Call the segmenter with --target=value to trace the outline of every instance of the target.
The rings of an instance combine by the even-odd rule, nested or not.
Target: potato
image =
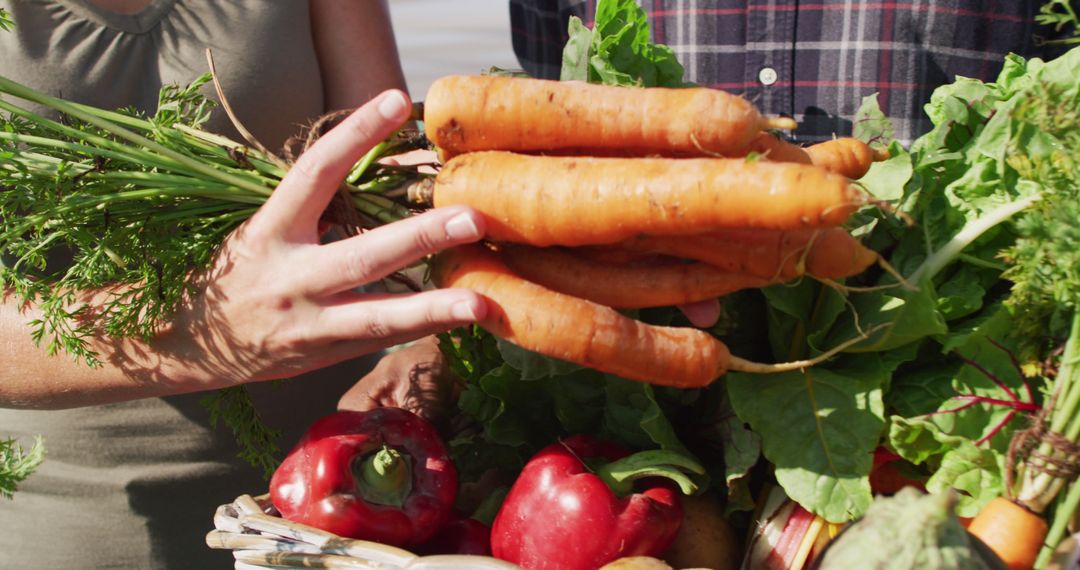
[[[644,556],[633,556],[618,559],[603,566],[600,570],[674,570],[667,563],[655,558]]]
[[[739,543],[734,530],[725,517],[720,499],[713,493],[707,493],[682,498],[684,517],[679,533],[671,547],[664,553],[664,559],[674,568],[707,568],[713,570],[733,570],[738,568],[741,557]]]

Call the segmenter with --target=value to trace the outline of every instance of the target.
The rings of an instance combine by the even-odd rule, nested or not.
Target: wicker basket
[[[490,557],[461,555],[419,556],[406,550],[374,542],[343,538],[319,529],[286,520],[280,517],[266,495],[256,497],[241,495],[234,502],[219,506],[214,517],[215,530],[208,533],[206,541],[211,548],[232,550],[236,561],[235,568],[239,570],[296,568],[407,570],[521,570],[516,565]]]

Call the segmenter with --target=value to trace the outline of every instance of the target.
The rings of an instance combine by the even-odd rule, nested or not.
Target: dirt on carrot
[[[597,262],[575,254],[573,250],[557,248],[541,248],[510,244],[500,247],[503,261],[516,273],[533,282],[553,290],[589,300],[615,308],[639,308],[669,306],[694,302],[723,296],[742,289],[762,287],[772,284],[769,280],[745,273],[729,272],[707,264],[674,262],[630,265]]]
[[[793,128],[795,122],[788,119],[771,120],[762,117],[753,105],[741,97],[719,90],[704,88],[635,88],[501,76],[448,76],[438,80],[430,87],[424,102],[424,119],[427,135],[437,146],[453,154],[486,150],[552,150],[564,148],[629,148],[717,154],[738,153],[764,128]]]
[[[432,278],[441,287],[463,287],[477,291],[488,301],[488,315],[480,324],[491,333],[529,350],[631,379],[658,385],[682,387],[698,387],[707,385],[725,372],[730,355],[725,345],[707,333],[691,328],[654,326],[629,318],[606,306],[551,290],[522,278],[509,269],[494,253],[481,246],[469,246],[447,250],[437,256],[433,267]]]
[[[823,279],[839,279],[859,274],[879,259],[876,253],[863,245],[842,228],[823,229],[784,231],[741,229],[720,230],[692,236],[637,236],[620,243],[617,247],[642,255],[657,254],[696,260],[713,265],[725,271],[750,274],[768,280],[789,280],[805,275]]]
[[[837,226],[866,201],[866,196],[845,178],[814,166],[739,159],[606,158],[530,156],[489,150],[457,156],[445,165],[430,186],[415,193],[423,199],[428,196],[436,207],[466,203],[487,216],[488,237],[494,241],[529,244],[537,246],[611,244],[639,235],[688,235],[728,228],[790,230]]]

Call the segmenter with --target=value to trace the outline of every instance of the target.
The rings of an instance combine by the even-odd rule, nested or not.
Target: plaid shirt
[[[1037,47],[1036,36],[1053,36],[1053,30],[1038,27],[1032,20],[1043,0],[915,0],[911,1],[823,0],[812,2],[789,0],[638,0],[649,15],[655,42],[670,45],[686,68],[688,81],[738,93],[755,103],[765,113],[792,116],[801,124],[795,138],[807,142],[851,133],[851,119],[865,96],[877,93],[879,105],[895,126],[897,138],[906,144],[932,127],[922,108],[935,88],[958,76],[994,80],[1007,53],[1051,58],[1065,50]],[[596,0],[510,0],[510,10],[514,49],[524,70],[537,77],[558,78],[568,19],[575,14],[591,26]]]

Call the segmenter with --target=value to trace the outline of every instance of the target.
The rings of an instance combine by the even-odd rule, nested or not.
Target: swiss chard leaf
[[[862,514],[872,501],[868,477],[872,464],[872,454],[885,428],[882,388],[891,372],[878,355],[848,356],[828,368],[820,366],[803,370],[769,375],[731,373],[725,378],[733,406],[739,417],[761,436],[763,453],[775,466],[776,477],[790,497],[808,509],[833,522],[849,521]]]
[[[578,17],[571,17],[568,30],[569,37],[562,54],[562,64],[560,76],[560,81],[588,81],[590,65],[589,55],[592,42],[592,32]]]
[[[571,373],[580,370],[581,366],[541,355],[527,350],[507,341],[500,339],[496,341],[499,352],[506,364],[521,372],[521,380],[529,381]]]
[[[878,94],[875,93],[864,97],[854,117],[852,136],[872,146],[889,147],[895,139],[895,132],[892,124],[881,110],[878,101]]]
[[[927,482],[927,490],[933,493],[947,493],[955,491],[958,498],[957,511],[960,516],[972,517],[989,501],[1002,493],[1002,470],[1004,455],[997,450],[977,447],[970,438],[958,435],[951,435],[926,418],[910,419],[895,416],[890,419],[889,441],[892,448],[905,459],[917,465],[925,464],[931,466],[934,472]]]
[[[914,291],[897,287],[873,292],[856,294],[851,297],[851,313],[839,320],[828,338],[827,345],[834,346],[868,334],[866,339],[848,348],[847,352],[880,352],[898,348],[936,334],[943,334],[949,329],[937,308],[936,292],[929,282],[924,282]]]
[[[583,80],[602,84],[647,87],[659,86],[678,87],[686,85],[683,81],[684,70],[671,48],[651,41],[647,15],[634,0],[598,0],[596,8],[594,27],[590,32],[578,18],[571,18],[568,30],[569,40],[563,50],[563,64],[560,75],[561,80]]]

